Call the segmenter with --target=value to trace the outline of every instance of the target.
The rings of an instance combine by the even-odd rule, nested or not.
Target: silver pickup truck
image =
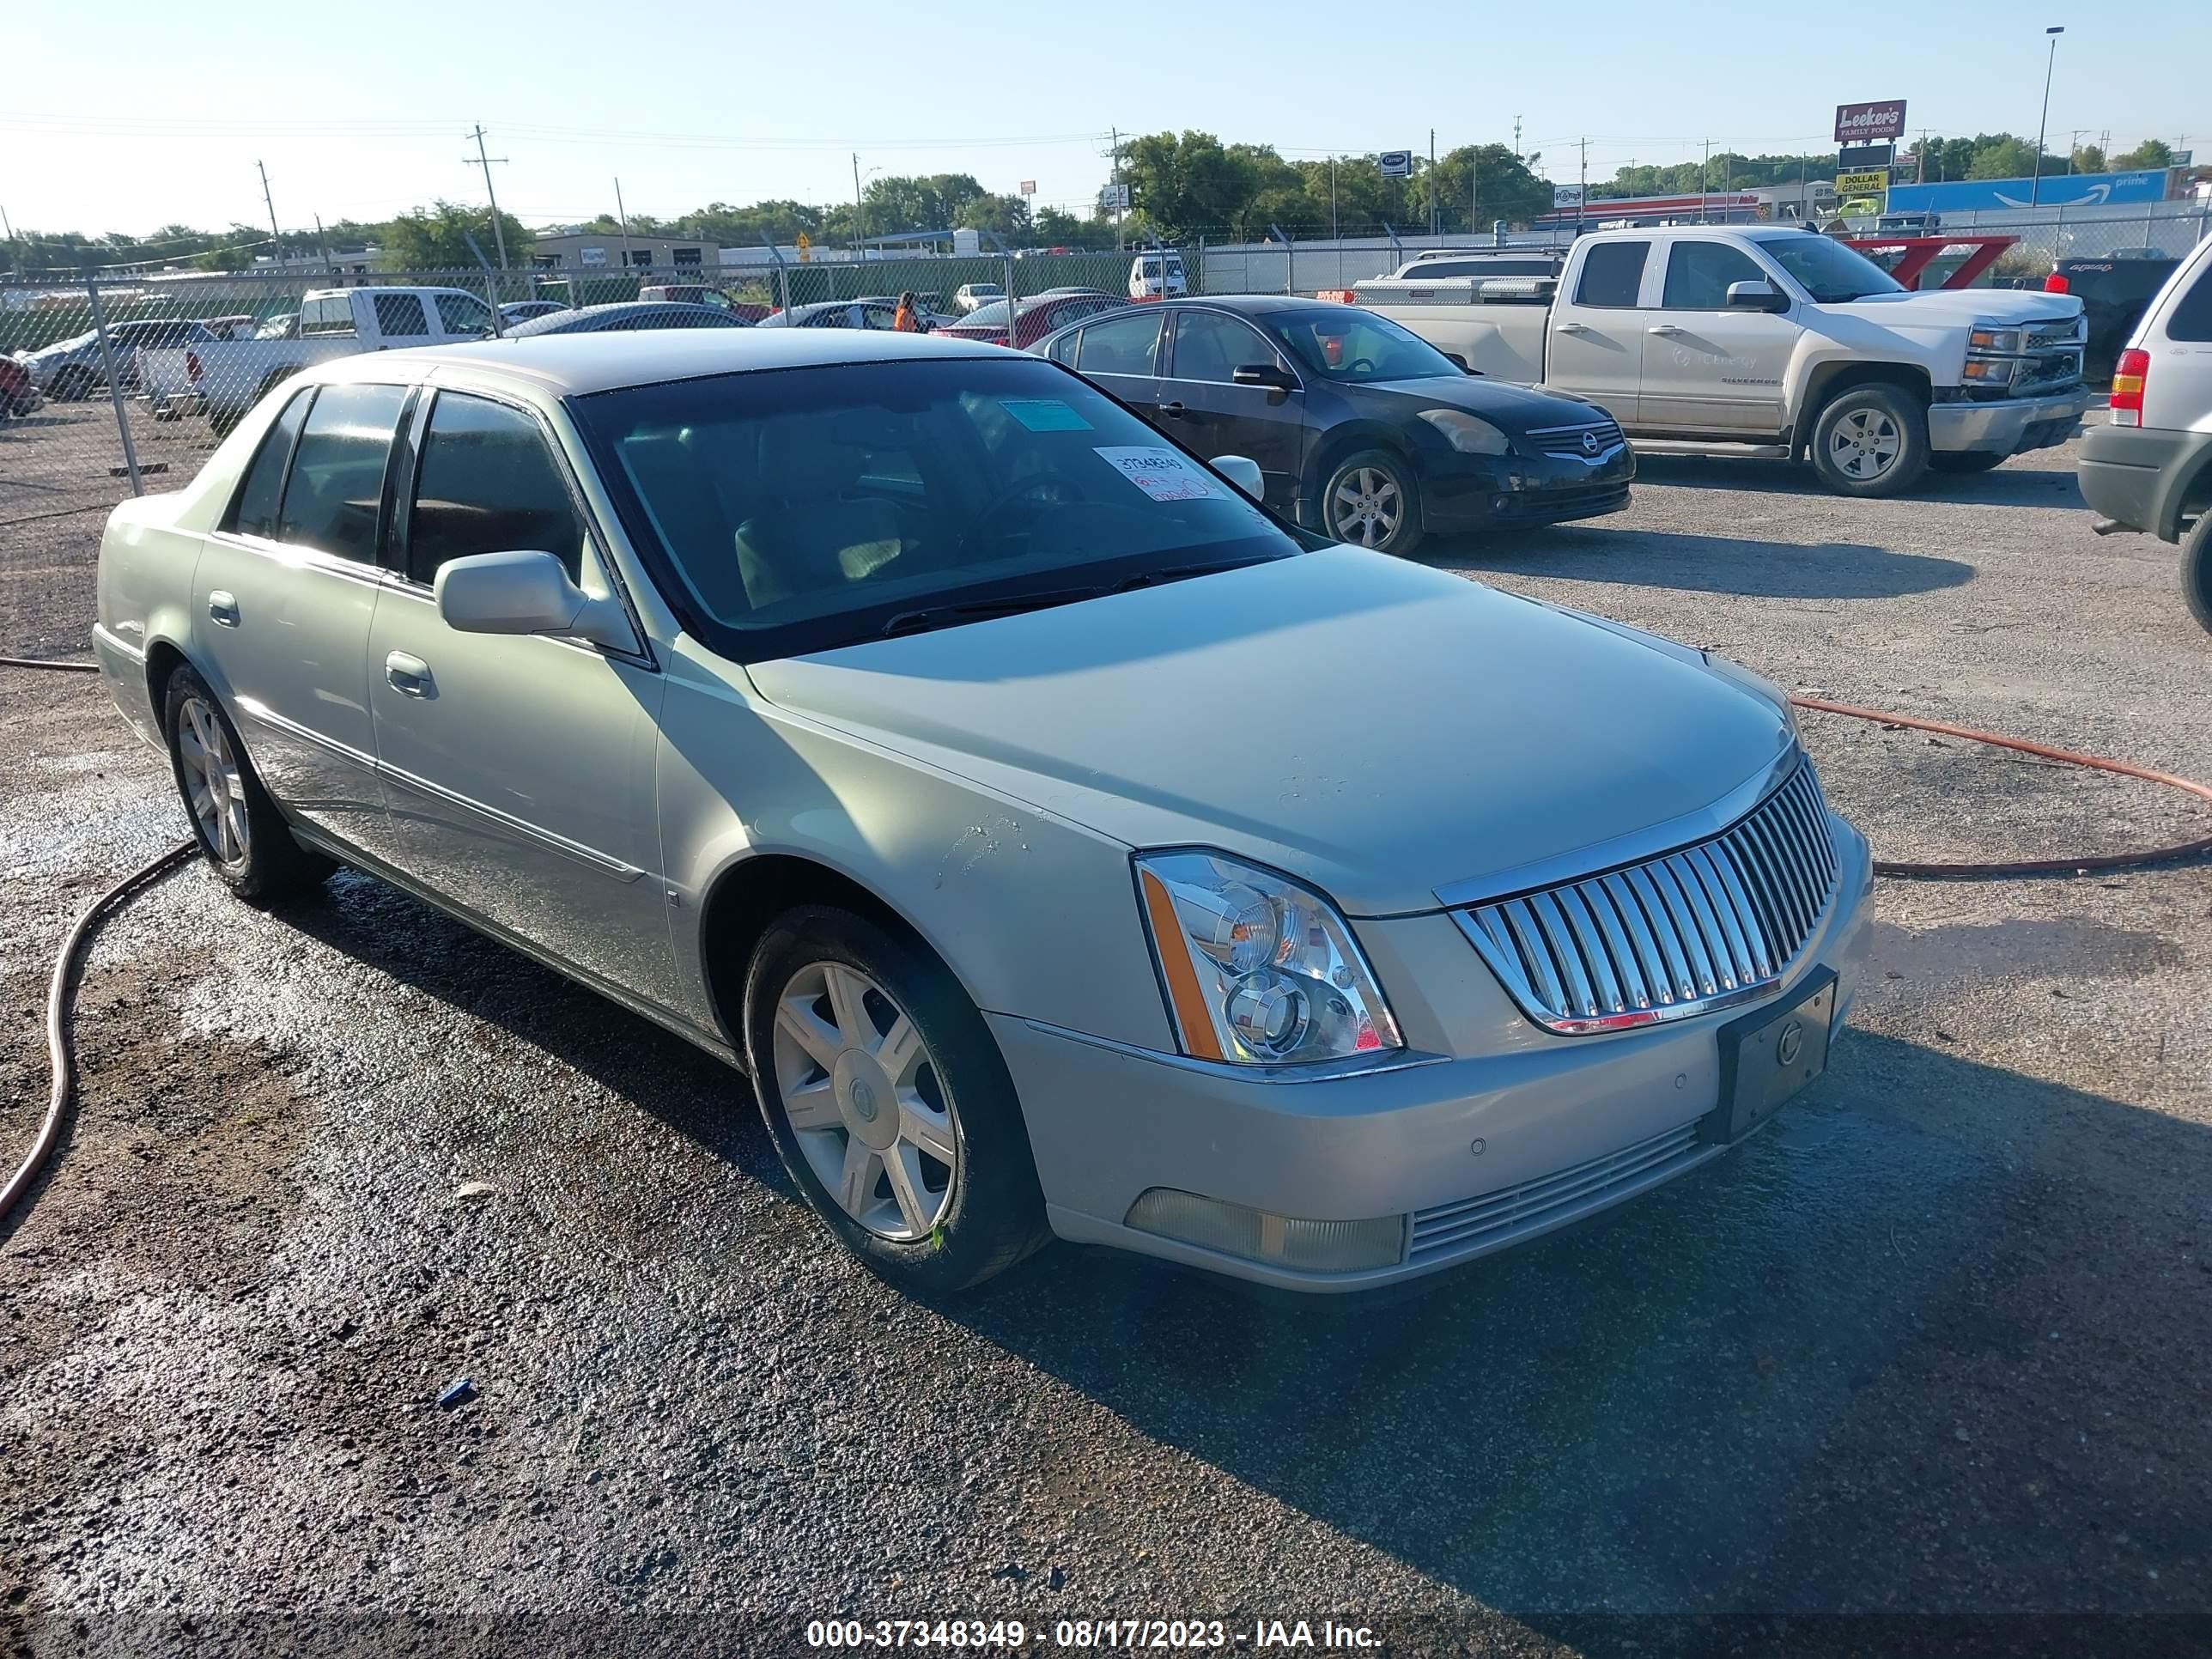
[[[1577,240],[1555,277],[1432,276],[1421,268],[1350,289],[1352,302],[1380,311],[1478,372],[1583,397],[1607,409],[1644,453],[1686,453],[1808,459],[1825,484],[1840,493],[1875,497],[1909,490],[1928,471],[1975,471],[2070,437],[2088,403],[2081,370],[2086,329],[2081,301],[2067,295],[1988,289],[1907,291],[1856,250],[1802,228],[1711,226],[1601,232]]]

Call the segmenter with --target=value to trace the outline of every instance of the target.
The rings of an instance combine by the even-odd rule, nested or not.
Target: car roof
[[[1209,308],[1251,316],[1306,310],[1322,311],[1340,315],[1350,308],[1340,302],[1285,295],[1176,295],[1163,300],[1144,301],[1145,306],[1174,311]]]
[[[990,358],[1006,355],[1003,348],[945,337],[878,331],[731,328],[557,334],[348,356],[311,368],[305,378],[319,381],[349,380],[430,380],[441,368],[464,368],[469,375],[509,379],[557,397],[736,373],[915,359]]]

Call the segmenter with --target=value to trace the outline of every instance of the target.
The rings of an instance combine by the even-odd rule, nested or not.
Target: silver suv
[[[1300,1289],[1339,1291],[1432,1272],[1570,1221],[1717,1157],[1823,1069],[1867,943],[1867,843],[1826,806],[1778,692],[1698,651],[1284,526],[1258,507],[1250,460],[1201,460],[1054,362],[962,341],[850,331],[737,330],[569,336],[351,357],[312,368],[258,408],[183,493],[125,503],[102,543],[95,648],[119,706],[172,756],[177,785],[213,868],[249,902],[301,894],[343,862],[391,880],[744,1069],[795,1185],[848,1247],[887,1276],[935,1291],[973,1284],[1058,1234]]]
[[[2083,436],[2077,477],[2083,496],[2101,518],[2100,533],[2118,530],[2143,531],[2182,545],[2182,585],[2185,600],[2199,623],[2212,631],[2212,239],[2208,239],[2173,272],[2151,303],[2115,367],[2107,423],[2090,427]]]

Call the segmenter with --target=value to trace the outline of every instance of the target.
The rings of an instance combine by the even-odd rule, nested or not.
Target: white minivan
[[[2181,544],[2183,595],[2198,622],[2212,631],[2212,239],[2207,239],[2176,269],[2150,305],[2115,367],[2107,423],[2088,427],[2082,440],[2076,477],[2083,497],[2100,517],[2098,531],[2139,530]]]
[[[1189,292],[1183,261],[1178,252],[1157,250],[1141,253],[1132,261],[1127,289],[1130,299],[1139,301],[1184,296]]]

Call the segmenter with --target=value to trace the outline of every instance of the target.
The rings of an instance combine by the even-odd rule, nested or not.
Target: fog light
[[[1348,1272],[1397,1265],[1404,1254],[1405,1218],[1398,1215],[1353,1221],[1322,1221],[1287,1218],[1243,1206],[1171,1189],[1155,1188],[1142,1194],[1127,1213],[1127,1224],[1133,1229],[1256,1261],[1310,1272]]]

